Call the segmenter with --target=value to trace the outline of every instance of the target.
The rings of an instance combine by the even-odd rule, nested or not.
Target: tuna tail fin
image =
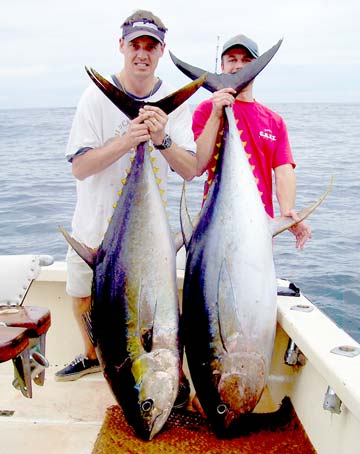
[[[139,109],[146,105],[156,106],[162,109],[167,115],[178,107],[197,91],[201,87],[205,80],[207,75],[204,71],[199,78],[193,82],[160,100],[155,102],[148,102],[137,100],[129,96],[123,91],[115,86],[110,82],[99,74],[94,69],[85,67],[86,71],[91,79],[97,86],[109,99],[117,107],[132,120],[138,116]]]
[[[226,74],[208,73],[206,80],[202,86],[212,92],[219,90],[219,89],[231,87],[236,90],[236,95],[263,70],[277,52],[282,42],[281,38],[274,46],[257,58],[255,59],[238,72],[233,74]],[[169,52],[171,58],[176,66],[186,75],[193,80],[197,78],[206,71],[186,63],[180,60],[173,54]]]
[[[292,227],[307,218],[324,200],[330,192],[332,188],[334,179],[332,176],[328,187],[324,194],[314,203],[308,207],[298,212],[299,220],[295,221],[293,218],[284,216],[276,218],[270,221],[270,226],[273,237]]]
[[[59,229],[69,244],[77,253],[90,267],[90,268],[94,269],[95,264],[96,250],[89,247],[79,242],[72,237],[60,226],[58,226]]]

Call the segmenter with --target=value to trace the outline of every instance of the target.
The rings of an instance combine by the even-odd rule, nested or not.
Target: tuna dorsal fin
[[[84,325],[86,331],[94,347],[98,346],[97,345],[94,335],[92,322],[91,315],[91,311],[86,311],[81,315]]]
[[[332,188],[334,179],[332,176],[328,187],[324,194],[314,203],[308,207],[298,212],[299,220],[297,221],[290,217],[279,217],[275,218],[270,221],[270,227],[272,235],[275,236],[290,228],[300,222],[306,219],[324,200],[330,192]]]
[[[59,229],[69,244],[86,263],[93,269],[94,269],[95,263],[95,258],[97,254],[96,249],[93,249],[79,242],[72,237],[60,226],[59,225]]]
[[[227,352],[229,349],[229,342],[237,336],[242,330],[239,315],[236,309],[236,300],[230,274],[229,274],[229,273],[225,258],[222,263],[219,275],[218,288],[218,309],[219,331],[223,347]]]
[[[206,78],[206,73],[204,72],[193,82],[180,89],[160,100],[155,102],[148,102],[137,100],[129,96],[123,91],[115,86],[93,69],[85,67],[86,71],[91,79],[104,94],[124,113],[132,120],[138,116],[139,109],[146,105],[150,105],[159,107],[167,114],[171,113],[197,91],[203,84]]]
[[[216,91],[222,88],[227,88],[229,87],[234,88],[237,94],[264,69],[276,53],[282,42],[281,38],[275,45],[235,74],[226,74],[208,73],[205,81],[202,86],[212,92]],[[186,63],[178,59],[173,53],[169,52],[171,58],[176,66],[186,75],[193,80],[197,78],[206,71]]]

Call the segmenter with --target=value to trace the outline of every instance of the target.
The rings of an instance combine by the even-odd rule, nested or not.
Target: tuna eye
[[[144,412],[148,412],[152,409],[153,405],[153,400],[151,399],[147,399],[141,403],[141,410]]]
[[[226,404],[221,404],[217,406],[217,412],[219,415],[223,415],[224,414],[228,411],[228,408]]]

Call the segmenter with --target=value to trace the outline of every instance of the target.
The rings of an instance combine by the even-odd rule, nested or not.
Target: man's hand
[[[307,240],[311,238],[312,234],[311,233],[311,228],[303,221],[300,222],[289,229],[291,233],[295,236],[296,240],[296,248],[303,249],[304,246]],[[300,219],[298,215],[294,209],[290,209],[287,213],[284,213],[285,217],[286,216],[292,217],[296,222]]]
[[[212,100],[212,115],[220,119],[221,119],[223,115],[223,111],[224,107],[228,106],[232,106],[235,100],[234,96],[236,93],[234,89],[230,88],[224,88],[213,93]]]
[[[117,140],[123,141],[121,140],[126,140],[126,146],[129,151],[137,147],[140,143],[148,141],[151,137],[150,135],[148,126],[145,124],[143,119],[141,115],[132,120],[129,125],[127,132]]]
[[[159,108],[155,106],[145,105],[144,108],[140,109],[138,118],[142,118],[142,120],[148,129],[150,137],[153,142],[155,146],[162,144],[166,134],[165,129],[168,120],[168,116]]]

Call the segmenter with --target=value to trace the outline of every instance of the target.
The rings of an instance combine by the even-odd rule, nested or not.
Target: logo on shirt
[[[262,131],[260,131],[259,135],[265,139],[267,139],[275,142],[277,139],[275,135],[273,135],[271,130],[269,129],[265,129]]]
[[[130,122],[130,120],[126,118],[124,119],[123,119],[121,123],[116,127],[115,131],[115,135],[118,136],[122,136],[127,132]]]

